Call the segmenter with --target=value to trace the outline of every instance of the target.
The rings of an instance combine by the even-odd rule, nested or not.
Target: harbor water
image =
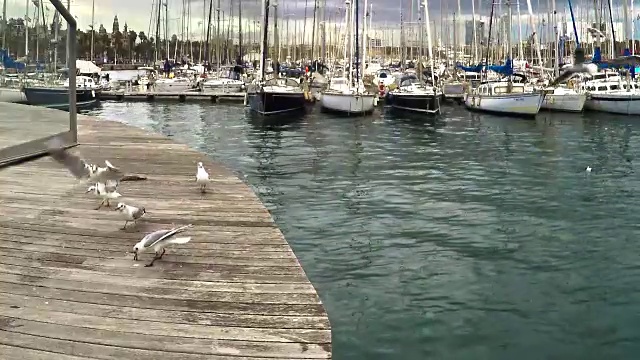
[[[128,103],[106,102],[89,114],[156,131],[211,155],[238,172],[266,204],[322,298],[332,323],[334,359],[493,359],[635,359],[640,351],[640,265],[638,227],[640,182],[635,165],[640,159],[640,125],[635,118],[610,115],[541,114],[534,120],[472,114],[460,107],[446,107],[440,120],[434,122],[378,114],[357,118],[334,117],[315,111],[287,125],[267,125],[251,117],[242,106],[177,103]]]

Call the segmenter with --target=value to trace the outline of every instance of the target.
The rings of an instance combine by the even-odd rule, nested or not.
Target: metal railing
[[[68,48],[67,55],[67,63],[69,78],[69,118],[70,122],[69,127],[72,137],[72,142],[77,143],[78,139],[77,122],[76,93],[76,48],[77,38],[76,40],[77,23],[74,17],[70,13],[60,0],[50,0],[51,3],[67,22],[67,44]]]

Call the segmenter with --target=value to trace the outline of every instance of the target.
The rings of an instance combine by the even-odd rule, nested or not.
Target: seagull
[[[134,255],[134,261],[138,261],[138,254],[148,249],[154,247],[155,255],[151,262],[145,265],[145,267],[153,266],[153,264],[156,260],[161,259],[166,251],[165,247],[170,244],[184,244],[190,241],[191,237],[173,237],[178,233],[192,226],[191,224],[184,226],[175,228],[168,230],[159,230],[148,234],[139,242],[133,247]]]
[[[95,209],[98,210],[104,205],[110,208],[110,200],[114,200],[122,196],[117,191],[117,182],[113,181],[109,181],[106,183],[97,183],[89,187],[86,192],[87,193],[91,192],[98,197],[102,198],[102,203]]]
[[[596,37],[604,38],[605,36],[605,34],[603,32],[596,28],[590,27],[588,27],[587,30],[590,34],[592,36],[598,38]]]
[[[198,162],[197,167],[196,181],[200,186],[201,192],[204,193],[206,192],[206,188],[207,184],[209,181],[209,175],[204,168],[202,162]]]
[[[77,179],[88,178],[91,183],[101,182],[105,183],[109,180],[113,180],[118,181],[123,175],[121,170],[112,165],[108,160],[105,160],[105,167],[99,167],[89,163],[77,156],[66,151],[63,141],[58,137],[56,137],[47,142],[49,155],[55,160],[65,166]]]
[[[588,173],[591,173],[592,172],[592,168],[590,166],[586,166],[588,167],[584,170]]]
[[[550,88],[568,80],[576,74],[581,73],[588,73],[589,75],[593,75],[598,72],[597,65],[593,63],[586,63],[585,56],[583,48],[577,48],[575,51],[573,65],[566,66],[565,70],[555,79],[549,84]]]
[[[133,221],[135,225],[136,221],[146,214],[146,211],[144,207],[140,207],[140,208],[122,203],[118,203],[117,208],[116,206],[115,211],[119,211],[122,215],[126,221],[122,229],[122,230],[126,230],[126,225],[131,221]]]

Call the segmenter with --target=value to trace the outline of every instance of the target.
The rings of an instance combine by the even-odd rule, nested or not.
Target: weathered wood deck
[[[117,212],[108,209],[94,210],[100,201],[85,193],[87,185],[77,181],[64,169],[48,157],[0,170],[0,358],[13,359],[256,359],[265,358],[294,359],[331,358],[330,325],[322,303],[283,236],[251,189],[227,170],[197,152],[163,137],[121,124],[79,116],[79,146],[73,149],[91,162],[100,163],[106,158],[126,172],[148,176],[146,181],[122,182],[119,189],[123,202],[145,206],[149,214],[134,227],[124,231]],[[168,248],[165,256],[148,269],[142,265],[152,258],[152,252],[141,254],[141,261],[133,262],[132,246],[148,231],[188,223],[195,225],[184,233],[193,239],[189,243]],[[201,194],[195,183],[196,161],[203,161],[212,179],[209,193]],[[69,116],[63,112],[48,110],[50,116]]]

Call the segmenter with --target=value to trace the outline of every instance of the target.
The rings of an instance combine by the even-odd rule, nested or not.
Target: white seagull
[[[110,207],[110,200],[118,199],[122,195],[117,192],[117,182],[113,181],[108,181],[107,184],[99,182],[89,187],[86,192],[88,193],[91,192],[96,196],[102,198],[102,202],[96,209],[96,210],[100,209],[103,205]]]
[[[573,65],[565,66],[563,72],[555,79],[548,86],[555,86],[570,79],[570,78],[579,73],[588,73],[589,75],[593,75],[597,73],[597,65],[593,63],[587,63],[585,58],[584,49],[582,48],[576,48],[574,55],[574,60]]]
[[[202,162],[198,162],[197,167],[196,181],[198,185],[200,185],[201,192],[204,193],[206,192],[206,187],[209,181],[209,175],[205,169],[204,168]]]
[[[125,220],[125,223],[122,229],[125,230],[128,222],[133,221],[135,225],[135,222],[146,214],[146,211],[144,207],[140,207],[140,208],[122,203],[118,203],[117,208],[116,206],[115,211],[119,211],[122,215]]]
[[[89,163],[77,156],[66,151],[63,141],[58,137],[52,139],[47,143],[49,155],[55,160],[65,166],[77,179],[88,178],[90,182],[94,183],[99,182],[105,183],[110,180],[119,181],[123,174],[120,169],[113,166],[109,161],[105,160],[105,167],[99,167]]]
[[[191,237],[175,237],[176,234],[192,226],[191,224],[184,226],[175,228],[168,230],[159,230],[148,234],[139,242],[133,247],[134,257],[134,261],[138,261],[138,254],[150,248],[154,248],[155,255],[151,262],[145,265],[145,267],[153,266],[153,264],[156,260],[161,259],[166,251],[165,247],[171,244],[184,244],[190,241]]]

